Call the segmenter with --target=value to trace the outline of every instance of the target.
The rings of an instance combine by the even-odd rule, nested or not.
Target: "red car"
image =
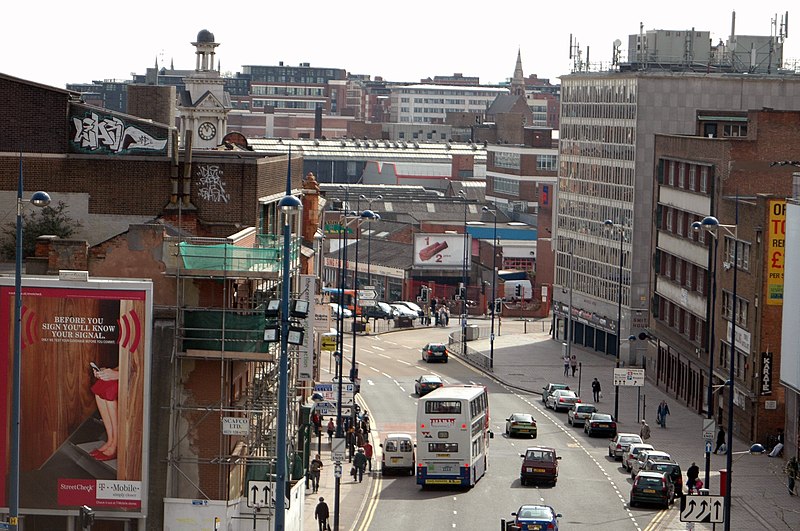
[[[558,461],[562,458],[556,454],[556,450],[551,447],[529,447],[524,454],[519,454],[523,458],[520,474],[520,482],[524,486],[530,483],[545,482],[555,485],[557,483],[558,471]]]

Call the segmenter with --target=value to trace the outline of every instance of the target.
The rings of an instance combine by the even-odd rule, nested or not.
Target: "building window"
[[[500,193],[517,196],[519,195],[519,181],[515,180],[495,177],[493,181],[493,192]]]
[[[693,191],[697,191],[697,166],[693,163],[689,168],[689,190]]]
[[[668,207],[666,209],[665,224],[664,229],[669,232],[673,232],[673,209]]]
[[[537,170],[544,171],[557,171],[557,155],[537,155],[536,160]]]
[[[701,166],[700,173],[700,192],[707,193],[708,189],[709,167],[707,166]]]
[[[676,167],[677,163],[674,161],[670,161],[669,164],[669,168],[668,183],[671,187],[675,185],[675,179]]]
[[[727,124],[723,126],[723,137],[747,137],[747,125],[731,124]]]
[[[684,236],[685,228],[685,216],[683,211],[678,211],[677,216],[677,234],[681,236]]]
[[[682,189],[685,189],[686,177],[686,163],[679,163],[679,170],[678,187]]]
[[[702,294],[705,293],[705,275],[706,273],[704,269],[697,267],[696,270],[696,288],[697,292]]]
[[[520,154],[516,153],[500,152],[493,152],[494,165],[497,167],[515,170],[520,170]]]
[[[742,327],[746,327],[747,323],[747,318],[749,310],[749,303],[748,301],[737,296],[736,299],[736,325]],[[723,291],[722,310],[722,315],[724,319],[731,321],[732,308],[733,302],[733,294],[727,291]]]
[[[674,281],[680,285],[682,284],[683,276],[682,272],[684,263],[681,259],[676,258],[675,270]]]
[[[739,239],[736,259],[737,263],[737,269],[745,271],[749,271],[749,264],[750,244]],[[727,236],[725,238],[725,260],[728,264],[732,264],[734,260],[734,238]]]

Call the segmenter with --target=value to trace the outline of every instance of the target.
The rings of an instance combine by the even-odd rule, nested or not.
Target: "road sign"
[[[370,300],[374,300],[377,298],[377,294],[373,287],[368,289],[362,289],[358,290],[357,294],[359,299]]]
[[[681,498],[680,509],[681,507],[680,521],[685,522],[712,523],[724,523],[724,498],[721,496],[686,495]]]
[[[346,450],[346,443],[344,437],[340,438],[334,437],[332,441],[331,451],[332,459],[335,463],[340,463],[345,460]]]
[[[705,453],[711,453],[712,449],[712,442],[707,440],[706,442],[705,440]]]
[[[316,403],[314,408],[317,413],[323,416],[336,416],[338,413],[337,405],[335,401],[332,402],[326,401]],[[342,417],[351,416],[352,412],[350,405],[342,405],[341,411]]]
[[[335,464],[334,467],[334,474],[335,478],[341,478],[342,476],[342,465],[340,464]]]
[[[318,393],[323,396],[323,401],[336,404],[338,397],[338,383],[333,382],[329,383],[319,383],[314,385],[314,393]],[[345,383],[342,387],[342,405],[352,405],[354,396],[355,384],[351,383]]]
[[[703,424],[702,432],[703,434],[703,439],[709,441],[713,441],[715,437],[716,429],[716,424],[714,418],[706,418],[702,420]]]
[[[359,306],[366,307],[378,306],[377,305],[377,301],[374,299],[359,299],[358,302]]]
[[[613,376],[614,384],[616,386],[635,386],[639,387],[644,386],[645,376],[645,369],[627,368],[615,368]]]
[[[330,351],[332,352],[336,350],[337,336],[334,334],[327,333],[321,335],[321,350],[326,351]]]
[[[247,507],[272,507],[274,500],[274,495],[272,491],[275,483],[267,481],[258,481],[253,480],[248,481],[247,494]]]

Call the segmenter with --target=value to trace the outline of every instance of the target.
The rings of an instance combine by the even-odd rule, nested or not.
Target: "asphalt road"
[[[423,330],[412,330],[379,336],[359,337],[357,341],[357,358],[362,385],[361,396],[370,412],[374,428],[379,433],[403,431],[414,434],[417,398],[414,392],[414,380],[422,374],[439,374],[446,382],[483,384],[489,388],[491,423],[495,436],[490,443],[488,473],[470,490],[419,488],[412,476],[377,476],[354,529],[499,529],[501,519],[511,519],[511,513],[525,503],[546,503],[562,514],[561,529],[630,530],[656,529],[665,514],[656,508],[628,508],[627,503],[631,480],[618,463],[607,456],[608,438],[587,438],[582,429],[568,426],[565,412],[556,413],[545,409],[539,396],[510,389],[452,358],[448,364],[427,364],[421,360],[420,348],[427,341],[446,341],[447,330],[430,328]],[[553,446],[561,456],[559,481],[555,487],[522,487],[519,481],[520,455],[528,445]],[[505,418],[512,412],[529,412],[538,421],[538,438],[534,440],[519,438],[509,439],[504,435]],[[380,453],[378,449],[376,464],[379,468]]]

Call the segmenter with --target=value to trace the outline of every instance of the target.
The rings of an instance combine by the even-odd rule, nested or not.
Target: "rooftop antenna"
[[[620,47],[622,43],[620,39],[615,39],[613,43],[612,52],[612,65],[619,65],[620,53]]]

